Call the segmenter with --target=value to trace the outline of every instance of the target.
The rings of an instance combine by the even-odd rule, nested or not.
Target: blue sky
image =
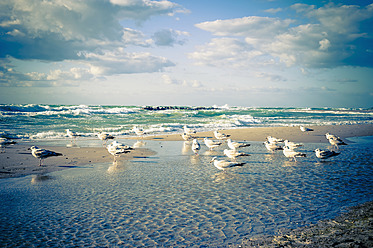
[[[204,0],[170,1],[134,0],[95,0],[87,1],[65,0],[46,1],[38,0],[2,0],[0,6],[0,103],[89,104],[154,105],[216,105],[285,107],[372,107],[373,99],[372,41],[373,7],[372,1],[297,1],[255,0],[210,1]]]

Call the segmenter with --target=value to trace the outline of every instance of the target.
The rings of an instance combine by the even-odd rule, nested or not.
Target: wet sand
[[[44,174],[69,168],[73,168],[79,166],[91,166],[97,163],[113,163],[113,156],[109,154],[105,147],[86,147],[72,148],[57,146],[40,146],[40,148],[51,150],[63,154],[62,156],[48,158],[43,160],[43,165],[39,167],[39,159],[33,157],[30,150],[28,150],[33,144],[20,143],[22,144],[17,144],[7,147],[5,152],[0,153],[0,178],[18,177],[35,174]],[[128,160],[150,156],[155,154],[151,150],[144,148],[136,148],[129,153],[121,155],[117,160]]]
[[[318,223],[310,226],[302,227],[292,230],[287,230],[278,235],[268,236],[258,236],[243,241],[241,245],[237,245],[236,247],[264,247],[268,248],[281,247],[305,247],[309,248],[328,247],[373,247],[373,202],[368,202],[358,206],[352,207],[349,212],[330,220],[319,221]]]

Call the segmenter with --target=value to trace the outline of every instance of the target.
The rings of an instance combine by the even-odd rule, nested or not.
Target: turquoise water
[[[307,154],[307,158],[299,158],[297,162],[291,162],[280,153],[269,154],[261,142],[252,142],[251,146],[241,150],[252,155],[239,160],[247,163],[242,167],[238,167],[225,171],[218,170],[209,162],[213,156],[221,157],[226,145],[210,152],[203,145],[199,156],[195,156],[190,149],[190,144],[182,142],[146,141],[145,147],[154,150],[157,154],[147,158],[139,158],[132,161],[120,161],[116,164],[110,162],[60,171],[46,175],[31,176],[0,180],[0,242],[3,247],[144,247],[225,247],[231,244],[240,244],[244,238],[248,238],[258,234],[273,234],[284,228],[293,228],[314,223],[320,220],[334,217],[350,206],[373,200],[373,180],[372,137],[349,139],[349,145],[340,149],[341,155],[324,162],[318,161],[312,151],[316,148],[331,148],[326,144],[306,144],[301,150]]]
[[[27,140],[64,139],[66,135],[65,129],[70,129],[84,136],[90,137],[99,132],[108,132],[118,137],[122,136],[133,135],[132,128],[136,125],[142,128],[150,134],[181,133],[185,124],[198,131],[208,131],[218,129],[226,129],[246,127],[306,125],[340,125],[373,123],[373,109],[317,108],[272,108],[217,106],[207,107],[169,106],[157,111],[156,107],[136,106],[93,106],[79,105],[75,106],[65,105],[0,105],[0,136],[14,138],[19,138]]]

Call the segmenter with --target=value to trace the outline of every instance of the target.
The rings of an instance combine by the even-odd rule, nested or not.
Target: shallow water
[[[111,247],[122,246],[226,246],[230,244],[239,244],[243,239],[259,234],[272,234],[284,228],[293,228],[313,223],[319,220],[334,217],[344,211],[346,207],[373,200],[372,190],[373,186],[372,137],[368,138],[356,138],[347,146],[340,149],[341,155],[324,162],[318,162],[312,151],[316,148],[331,148],[326,144],[305,144],[302,150],[308,154],[307,158],[299,158],[297,162],[289,161],[280,152],[273,154],[267,152],[261,142],[252,142],[251,146],[241,150],[252,155],[239,160],[248,163],[244,166],[225,171],[219,171],[209,162],[213,156],[221,156],[225,146],[211,152],[203,146],[199,156],[194,156],[188,145],[181,142],[147,141],[145,146],[157,152],[155,156],[128,161],[121,161],[116,164],[106,163],[65,170],[45,175],[0,180],[0,241],[2,247],[89,246]]]

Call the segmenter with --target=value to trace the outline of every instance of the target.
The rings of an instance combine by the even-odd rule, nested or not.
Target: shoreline
[[[105,147],[71,147],[51,145],[41,146],[42,148],[58,152],[63,154],[63,156],[47,158],[44,162],[45,166],[38,166],[39,161],[32,156],[28,148],[35,144],[41,143],[39,140],[33,143],[29,142],[23,142],[12,145],[5,148],[5,152],[0,153],[0,179],[5,178],[25,176],[35,174],[43,174],[84,165],[91,165],[97,163],[109,163],[113,161],[113,157],[107,151]],[[309,143],[326,143],[325,133],[329,132],[345,139],[350,137],[373,136],[373,124],[359,124],[357,125],[340,125],[310,126],[314,131],[307,133],[303,133],[298,126],[287,127],[263,127],[243,128],[224,130],[220,131],[231,136],[229,137],[234,140],[255,141],[265,141],[267,136],[272,136],[296,142]],[[140,137],[124,137],[117,140],[125,140],[148,140],[171,141],[183,141],[181,134],[166,134],[164,135],[151,135]],[[145,148],[136,148],[133,151],[120,157],[119,161],[124,160],[136,159],[136,157],[145,157],[154,155],[154,152]],[[214,139],[213,131],[199,132],[194,135],[198,140],[206,137],[210,137]]]
[[[340,137],[343,139],[351,137],[369,136],[373,136],[373,124],[357,124],[353,125],[333,125],[311,126],[306,126],[312,129],[314,129],[314,131],[307,133],[302,132],[298,126],[267,127],[247,127],[243,128],[218,130],[230,136],[231,140],[248,141],[265,141],[267,136],[272,136],[279,138],[296,142],[313,143],[327,143],[325,136],[326,133],[331,133]],[[146,135],[141,138],[144,140],[154,140],[177,141],[183,141],[181,134],[166,134],[162,135]],[[197,139],[202,139],[205,137],[214,138],[213,130],[211,131],[199,132],[194,135]],[[139,139],[139,137],[129,137],[126,139]]]

